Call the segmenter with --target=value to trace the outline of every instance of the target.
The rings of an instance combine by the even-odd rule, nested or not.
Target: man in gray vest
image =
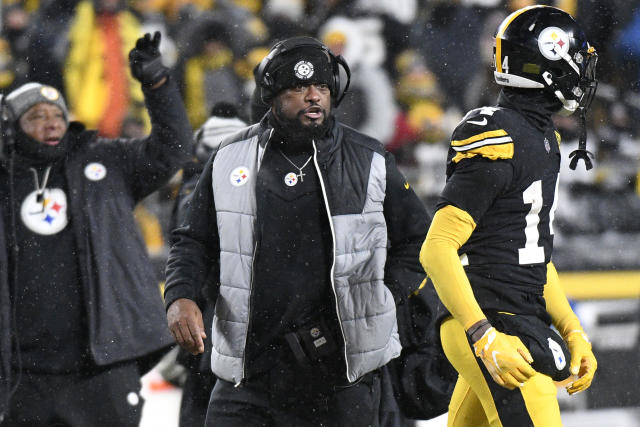
[[[346,62],[311,37],[297,37],[277,43],[254,72],[262,100],[271,107],[261,122],[228,136],[211,156],[189,200],[184,220],[173,233],[165,293],[169,328],[179,344],[194,354],[204,351],[203,339],[210,333],[212,341],[211,369],[219,379],[211,394],[206,426],[321,425],[377,426],[381,392],[380,368],[401,353],[395,309],[425,278],[417,257],[428,228],[429,215],[381,143],[336,121],[332,114],[348,86],[349,72]],[[204,292],[215,307],[213,325],[204,326],[201,313],[194,300]]]

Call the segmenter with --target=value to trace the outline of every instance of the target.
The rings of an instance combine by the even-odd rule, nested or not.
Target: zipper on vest
[[[352,381],[349,375],[349,365],[346,348],[347,346],[347,342],[342,323],[341,315],[339,310],[337,293],[335,289],[334,274],[336,254],[335,255],[336,241],[335,231],[327,194],[321,169],[317,160],[317,150],[315,140],[312,140],[312,143],[314,151],[313,158],[315,167],[318,174],[321,189],[330,227],[332,239],[332,262],[330,270],[330,278],[331,288],[334,295],[335,307],[341,334],[343,338],[344,346],[344,356],[347,380],[352,383]],[[323,164],[324,169],[326,170],[326,164]]]
[[[255,228],[254,229],[254,244],[251,269],[251,275],[249,287],[248,318],[247,316],[247,328],[245,333],[242,358],[242,372],[240,380],[236,382],[235,387],[238,387],[246,377],[246,354],[247,344],[251,321],[251,316],[253,292],[252,290],[253,286],[254,272],[255,261],[257,250],[258,241],[256,237],[257,235]],[[273,128],[271,130],[263,151],[263,157],[268,145],[273,134]],[[260,157],[256,163],[256,177],[261,163],[261,159]]]
[[[247,327],[244,339],[243,351],[242,360],[242,375],[239,381],[238,380],[234,387],[238,387],[246,377],[245,371],[246,353],[248,337],[250,328],[252,303],[253,294],[252,290],[253,286],[254,270],[255,259],[257,251],[257,239],[254,243],[251,271],[251,275],[249,291],[249,303],[248,310]]]

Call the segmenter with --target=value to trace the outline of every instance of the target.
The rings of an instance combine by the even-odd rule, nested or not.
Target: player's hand
[[[159,49],[161,37],[160,32],[156,31],[152,37],[150,33],[147,33],[142,37],[138,39],[135,46],[129,53],[129,62],[132,75],[146,87],[156,87],[160,85],[169,74],[169,69],[163,65]]]
[[[476,356],[480,358],[495,382],[504,387],[510,389],[521,387],[530,378],[536,374],[536,371],[529,365],[534,361],[528,350],[518,337],[504,334],[491,327],[484,334],[480,339],[473,344]]]
[[[573,375],[577,376],[577,380],[567,386],[567,393],[574,394],[585,390],[590,386],[597,368],[597,362],[592,350],[592,346],[585,333],[581,330],[574,330],[568,334],[565,339],[571,354],[570,370]]]
[[[202,313],[195,302],[189,299],[181,298],[173,302],[169,307],[167,311],[168,326],[174,338],[179,345],[192,354],[196,355],[204,352],[204,340],[206,336],[204,329]]]

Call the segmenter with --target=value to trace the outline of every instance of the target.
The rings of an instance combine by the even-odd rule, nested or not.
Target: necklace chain
[[[302,171],[308,164],[314,156],[312,155],[311,154],[304,164],[300,167],[295,164],[292,160],[287,157],[281,149],[277,149],[285,159],[292,165],[299,170],[299,174],[297,175],[300,179],[301,182],[303,182],[303,176],[306,175]]]
[[[39,182],[37,170],[32,167],[28,169],[33,173],[36,189],[36,201],[39,203],[43,203],[43,212],[44,210],[44,202],[43,197],[46,187],[51,169],[51,165],[48,165],[43,175],[43,181],[41,186]]]

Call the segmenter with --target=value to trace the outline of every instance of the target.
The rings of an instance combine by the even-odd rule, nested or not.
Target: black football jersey
[[[451,204],[469,213],[477,224],[469,239],[459,250],[460,257],[481,307],[524,312],[517,307],[528,304],[527,295],[533,294],[531,302],[540,300],[546,280],[546,265],[550,260],[553,242],[553,221],[560,164],[559,135],[552,125],[543,131],[535,127],[519,111],[498,107],[486,107],[471,110],[454,130],[448,155],[447,181],[437,208]]]

